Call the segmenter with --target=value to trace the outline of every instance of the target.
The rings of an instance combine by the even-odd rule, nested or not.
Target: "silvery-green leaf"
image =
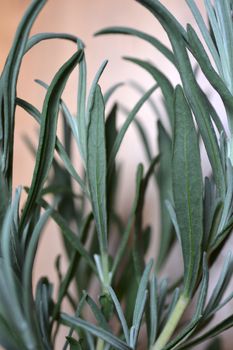
[[[202,193],[203,189],[201,164],[200,159],[200,153],[197,135],[189,106],[185,98],[181,87],[177,87],[175,101],[175,119],[172,174],[173,190],[175,209],[180,232],[181,241],[184,264],[184,291],[187,295],[191,295],[193,291],[198,278],[200,263],[202,254],[201,250],[203,235],[203,212]]]
[[[164,74],[157,68],[152,64],[149,62],[142,60],[129,57],[123,57],[127,60],[141,67],[147,71],[155,80],[158,85],[161,89],[163,94],[164,102],[170,122],[172,130],[173,129],[174,121],[174,112],[173,103],[174,89],[171,83],[165,74]]]
[[[13,160],[14,134],[14,125],[15,123],[14,118],[15,110],[16,88],[19,72],[25,49],[31,28],[36,18],[46,2],[45,0],[33,1],[28,8],[19,25],[11,48],[4,67],[0,80],[0,108],[1,112],[0,131],[2,162],[2,168],[6,176],[10,193],[11,193],[12,180]]]
[[[106,178],[107,174],[106,155],[105,126],[105,114],[103,97],[99,86],[97,85],[94,95],[93,102],[90,112],[90,119],[88,128],[87,139],[87,176],[89,185],[90,195],[93,210],[93,214],[95,219],[99,242],[101,251],[107,251],[107,229],[106,192]]]
[[[25,206],[24,207],[21,219],[21,231],[25,226],[35,203],[46,179],[52,163],[54,150],[56,142],[56,132],[58,115],[60,98],[68,78],[75,67],[82,57],[83,53],[82,50],[75,53],[60,69],[55,76],[46,94],[43,106],[38,149],[33,175],[32,182],[29,191]]]
[[[118,316],[120,320],[121,324],[124,334],[126,342],[129,346],[130,342],[129,335],[129,331],[128,326],[119,301],[112,287],[109,287],[109,292],[111,296],[115,306]]]
[[[112,273],[114,277],[114,275],[121,260],[125,251],[129,237],[133,224],[134,221],[137,208],[139,199],[140,190],[143,178],[143,167],[140,163],[137,168],[136,181],[135,196],[130,214],[128,220],[127,224],[123,232],[122,238],[118,249],[115,256],[112,269]]]
[[[157,176],[157,180],[159,189],[160,205],[161,228],[160,235],[160,240],[158,253],[157,264],[157,268],[160,269],[165,261],[167,256],[169,252],[172,247],[172,242],[174,239],[174,232],[172,227],[172,223],[167,211],[166,200],[169,200],[172,196],[172,174],[171,170],[172,158],[172,143],[171,139],[159,120],[158,124],[158,144],[160,157],[160,161],[158,167]]]
[[[151,279],[150,282],[150,320],[149,335],[148,333],[149,339],[149,343],[151,347],[154,343],[157,335],[158,319],[158,291],[156,278],[154,274],[153,274]]]
[[[158,85],[155,85],[142,96],[142,97],[136,104],[129,114],[127,118],[119,132],[116,139],[110,155],[108,167],[108,172],[111,174],[112,169],[116,156],[121,144],[127,130],[131,123],[134,119],[139,110],[142,106],[148,99],[152,93],[156,90],[157,86]]]
[[[56,149],[60,157],[61,158],[66,169],[69,173],[77,182],[80,186],[83,192],[89,197],[89,194],[87,190],[86,186],[84,182],[79,175],[72,164],[70,159],[62,144],[58,138],[57,136],[56,138],[55,149]],[[41,123],[41,113],[32,105],[28,102],[22,99],[18,98],[17,97],[16,103],[26,111],[39,123]]]
[[[145,0],[137,0],[142,4],[149,9],[160,22],[166,31],[172,44],[173,50],[177,63],[178,70],[184,87],[185,94],[191,106],[197,122],[213,171],[214,176],[219,196],[223,197],[225,193],[225,185],[223,168],[221,161],[219,149],[215,133],[211,121],[208,108],[204,100],[201,92],[194,75],[189,57],[185,46],[188,45],[187,36],[181,29],[174,17],[159,1]],[[208,78],[211,81],[213,77],[217,83],[222,79],[216,78],[217,73],[213,70]],[[232,99],[229,98],[229,91],[227,94],[227,100],[231,105],[233,104]],[[205,63],[205,67],[209,72],[210,64]],[[226,94],[226,89],[224,83],[224,97]],[[196,51],[192,51],[194,57]],[[200,63],[199,59],[196,60]]]
[[[29,39],[26,46],[25,53],[29,51],[31,49],[36,45],[43,41],[47,40],[56,39],[61,39],[70,41],[76,44],[77,44],[78,37],[74,35],[65,33],[56,33],[50,32],[52,33],[39,33],[32,36]]]
[[[119,339],[111,333],[106,331],[99,327],[93,325],[81,319],[76,317],[72,317],[62,313],[61,316],[62,321],[66,324],[71,325],[69,326],[79,327],[85,330],[93,335],[102,339],[111,345],[115,348],[119,350],[131,350],[131,348],[125,343]]]
[[[156,38],[148,34],[138,30],[132,28],[124,27],[108,27],[110,28],[103,29],[95,33],[96,36],[100,35],[113,34],[118,34],[131,35],[142,39],[148,42],[154,46],[157,49],[164,54],[164,55],[169,61],[175,65],[175,60],[173,56],[173,53],[162,43]]]

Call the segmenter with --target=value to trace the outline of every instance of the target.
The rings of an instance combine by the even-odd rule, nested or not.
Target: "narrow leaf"
[[[33,1],[28,8],[21,22],[20,23],[15,36],[13,44],[10,51],[3,71],[1,76],[0,89],[0,103],[1,119],[0,124],[1,148],[1,152],[3,157],[2,162],[3,171],[6,176],[9,188],[9,192],[11,193],[13,162],[14,136],[14,126],[15,122],[14,119],[15,109],[16,89],[19,72],[29,34],[32,26],[36,18],[46,2],[45,0]]]
[[[175,209],[180,232],[184,264],[184,289],[188,296],[191,294],[197,281],[201,257],[201,247],[203,235],[202,217],[203,213],[202,194],[202,175],[200,159],[200,154],[198,140],[191,112],[185,98],[181,87],[177,87],[175,101],[175,119],[173,165],[173,175],[172,175]]]
[[[90,194],[93,210],[93,214],[95,219],[97,230],[100,247],[101,251],[107,251],[107,222],[106,199],[106,162],[105,127],[104,103],[100,87],[97,85],[94,95],[93,105],[90,111],[90,120],[87,137],[87,176],[90,190]]]
[[[166,58],[172,63],[175,65],[175,60],[172,51],[169,49],[162,43],[159,40],[152,36],[148,34],[138,30],[132,28],[124,27],[108,27],[110,28],[103,29],[95,33],[96,36],[100,35],[113,34],[118,34],[131,35],[142,39],[150,43],[151,44],[162,53],[163,53]]]
[[[111,174],[112,169],[116,156],[121,144],[127,130],[131,123],[134,119],[139,110],[142,106],[148,99],[153,92],[155,91],[158,86],[156,85],[155,85],[148,91],[143,95],[143,97],[139,100],[130,113],[127,118],[118,134],[115,142],[111,152],[108,167],[108,172]]]
[[[129,346],[130,342],[129,335],[129,331],[127,323],[125,318],[119,301],[114,291],[110,286],[109,288],[109,292],[111,296],[115,306],[118,316],[120,320],[121,324],[124,334],[126,342]]]
[[[46,94],[43,106],[38,151],[36,157],[36,161],[33,173],[32,181],[25,206],[24,207],[20,223],[21,229],[25,226],[40,192],[46,179],[53,160],[53,156],[56,140],[56,131],[60,98],[65,86],[67,80],[72,71],[80,60],[83,53],[82,51],[78,51],[65,63],[55,76]]]
[[[81,319],[76,317],[72,317],[62,313],[61,316],[62,321],[66,324],[71,325],[69,326],[79,327],[92,334],[93,335],[102,339],[114,347],[119,350],[131,350],[131,348],[125,343],[119,339],[111,333],[108,332],[99,327],[92,325],[89,323]]]

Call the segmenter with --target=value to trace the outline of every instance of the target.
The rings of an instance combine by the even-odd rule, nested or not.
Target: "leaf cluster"
[[[63,33],[43,33],[30,36],[31,27],[46,1],[33,0],[21,21],[0,78],[0,183],[1,189],[0,218],[0,344],[7,349],[54,349],[61,324],[69,327],[62,349],[133,350],[142,348],[152,350],[189,349],[210,338],[215,338],[207,349],[222,349],[218,335],[233,326],[232,315],[213,326],[211,322],[217,312],[233,298],[233,293],[226,294],[233,272],[233,259],[231,253],[227,255],[213,290],[208,293],[209,273],[230,236],[233,225],[233,78],[231,69],[233,62],[232,41],[233,37],[232,0],[205,0],[208,26],[203,18],[194,0],[186,0],[201,32],[201,38],[190,24],[185,29],[158,0],[137,0],[141,5],[145,6],[160,23],[168,35],[171,45],[171,50],[154,37],[138,30],[125,27],[110,27],[102,30],[95,35],[117,34],[130,35],[147,42],[162,53],[180,75],[181,85],[175,86],[155,63],[132,57],[123,58],[152,76],[155,84],[146,91],[137,83],[131,84],[141,95],[136,104],[129,110],[118,103],[113,104],[107,114],[106,109],[116,89],[123,85],[119,82],[103,94],[99,81],[108,61],[101,63],[88,92],[87,85],[87,68],[84,45],[80,38]],[[74,42],[75,52],[57,72],[49,85],[41,80],[36,81],[46,92],[41,111],[17,94],[17,83],[23,56],[41,41],[57,38]],[[12,189],[15,119],[18,106],[38,123],[39,139],[37,150],[27,139],[28,146],[36,156],[30,187],[23,187],[27,194],[25,203],[21,203],[22,188]],[[120,186],[121,169],[117,155],[131,123],[137,128],[146,156],[146,163],[138,165],[135,175],[135,193],[126,219],[120,216],[116,201],[116,194]],[[35,293],[32,286],[33,266],[41,235],[47,220],[53,220],[58,226],[64,245],[64,250],[68,263],[66,272],[62,273],[63,256],[58,256],[55,262],[59,286],[57,296],[53,291],[53,285],[46,276],[37,281]],[[151,180],[158,187],[161,223],[159,250],[148,262],[146,257],[155,233],[152,226],[145,226],[143,218],[147,190]],[[217,110],[199,84],[196,71],[191,62],[191,55],[195,58],[196,64],[221,99],[228,118],[228,124],[225,129]],[[183,268],[180,279],[174,283],[163,277],[163,268],[175,246],[179,245],[183,260]],[[145,103],[151,103],[157,135],[158,153],[151,147],[145,126],[137,116]],[[69,76],[76,68],[78,72],[76,114],[72,113],[61,97]],[[161,91],[165,112],[169,122],[169,128],[165,128],[159,109],[151,97],[156,90]],[[205,146],[211,169],[208,176],[203,176],[200,151],[201,143]],[[181,325],[182,317],[188,306],[196,299],[195,309],[186,324]],[[72,140],[75,144],[74,152],[79,152],[82,172],[78,171],[74,164]],[[62,311],[64,299],[70,303],[73,312],[70,316]],[[117,121],[120,107],[126,113],[125,122],[119,127]],[[59,138],[57,132],[58,117],[63,121],[63,137]],[[88,316],[88,309],[96,321],[92,323]],[[98,292],[93,291],[93,283],[98,283]]]

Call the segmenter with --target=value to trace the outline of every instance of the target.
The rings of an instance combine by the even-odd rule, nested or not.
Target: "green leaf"
[[[2,167],[1,165],[2,163],[0,158],[0,187],[2,192],[1,196],[0,207],[0,227],[2,227],[4,219],[4,218],[6,215],[9,203],[10,198],[7,184],[5,177],[2,171]]]
[[[149,143],[148,136],[145,129],[142,124],[138,119],[134,119],[135,125],[137,128],[137,129],[142,141],[148,161],[151,162],[153,158],[152,155],[151,148]]]
[[[87,74],[85,54],[85,52],[79,66],[78,92],[77,99],[77,121],[78,139],[76,140],[79,146],[79,150],[85,164],[86,161],[87,133],[86,107],[86,96]],[[78,42],[81,47],[82,47],[82,43]]]
[[[219,51],[220,57],[223,56],[222,63],[223,70],[225,71],[225,80],[229,90],[233,93],[232,75],[231,68],[233,61],[233,49],[231,44],[233,40],[233,29],[231,12],[231,8],[230,1],[226,0],[221,1],[216,1],[215,6],[215,11],[220,32],[223,46],[224,50],[223,51]],[[220,46],[218,49],[220,50]]]
[[[69,227],[67,223],[59,213],[55,210],[53,210],[51,214],[51,216],[60,228],[65,238],[70,243],[71,247],[75,250],[85,259],[87,263],[96,274],[97,274],[96,266],[95,265],[93,260],[82,243],[78,235],[73,232]],[[39,202],[42,207],[47,208],[45,209],[50,208],[49,204],[44,200],[40,199]]]
[[[84,182],[79,175],[72,164],[70,159],[62,144],[58,138],[57,136],[56,139],[55,148],[59,155],[62,160],[65,167],[68,172],[80,186],[82,190],[86,195],[89,198],[89,194],[87,190],[86,186]],[[28,102],[22,99],[18,98],[17,97],[16,103],[17,101],[17,106],[18,105],[26,111],[39,123],[41,123],[42,118],[41,117],[41,113],[32,105]]]
[[[56,140],[56,131],[59,107],[60,98],[65,86],[67,80],[72,71],[80,60],[83,54],[82,50],[74,54],[61,68],[55,76],[46,94],[43,106],[38,151],[36,157],[36,161],[33,173],[32,181],[26,202],[22,213],[20,226],[22,230],[25,226],[40,192],[46,179],[53,160],[53,156]]]
[[[114,276],[117,270],[117,268],[123,256],[127,246],[127,244],[129,237],[133,224],[135,218],[136,212],[138,205],[140,190],[142,184],[143,176],[143,167],[140,163],[137,169],[136,179],[136,183],[135,196],[132,207],[126,227],[122,235],[121,241],[115,257],[114,258],[112,270],[113,277]]]
[[[158,167],[157,175],[157,179],[159,191],[160,201],[160,208],[161,226],[160,241],[158,253],[157,264],[156,263],[157,269],[160,269],[166,260],[167,256],[169,252],[172,247],[172,242],[174,238],[174,233],[171,220],[167,212],[166,201],[172,197],[172,175],[171,171],[172,157],[172,144],[171,139],[160,121],[158,123],[158,144],[159,148],[160,160]]]
[[[221,97],[226,108],[232,113],[233,109],[232,94],[226,84],[213,68],[210,61],[200,40],[191,25],[188,25],[187,28],[188,38],[192,49],[192,53],[198,62],[202,70],[209,82],[211,84]],[[232,131],[233,125],[232,117],[229,121],[229,125]]]
[[[203,103],[205,103],[211,117],[220,135],[221,135],[222,133],[223,137],[227,138],[226,132],[224,128],[224,126],[222,122],[220,117],[212,104],[209,99],[204,92],[200,90],[200,91],[202,95],[203,99]]]
[[[114,303],[119,319],[121,323],[121,324],[124,334],[126,342],[128,345],[130,344],[129,329],[122,309],[119,301],[112,287],[109,287],[108,289]]]
[[[108,27],[110,28],[103,29],[95,33],[96,36],[100,35],[113,34],[118,34],[131,35],[142,39],[150,43],[151,44],[162,53],[163,53],[166,58],[172,63],[175,65],[176,64],[172,51],[169,49],[162,43],[159,40],[152,36],[148,34],[138,30],[132,28],[124,27]]]
[[[211,36],[208,29],[200,12],[194,0],[187,0],[187,2],[192,12],[198,26],[206,43],[211,54],[213,58],[217,68],[220,74],[221,74],[222,70],[221,64],[218,51],[217,50],[215,45],[212,40]]]
[[[69,126],[71,130],[79,148],[80,150],[79,137],[79,136],[77,124],[76,122],[64,101],[63,101],[61,97],[60,102],[60,107],[63,113],[64,119],[65,117],[66,122]],[[35,79],[35,82],[39,84],[41,86],[48,90],[49,86],[46,83],[39,79]],[[81,65],[81,62],[80,63]]]
[[[20,246],[18,245],[19,241],[18,232],[15,220],[16,216],[18,216],[18,211],[21,191],[17,189],[15,197],[6,215],[3,226],[1,229],[1,254],[0,263],[1,267],[0,280],[0,296],[1,300],[0,307],[0,314],[5,320],[5,326],[10,325],[10,329],[12,330],[13,337],[19,338],[19,342],[26,348],[40,347],[42,344],[40,336],[37,332],[37,319],[33,318],[34,308],[30,297],[24,304],[23,295],[24,293],[22,284],[19,278],[19,273],[22,273],[21,267],[18,263],[15,253],[19,253]],[[27,258],[30,256],[27,254],[26,262],[29,267],[31,263],[31,260]],[[31,278],[30,271],[29,273],[29,279]],[[33,254],[33,247],[32,249],[32,256]]]
[[[233,326],[233,316],[231,315],[222,321],[205,333],[199,337],[189,342],[179,349],[185,350],[183,349],[191,349],[192,347],[197,345],[203,342],[208,339],[213,338],[217,336],[230,328],[232,328]]]
[[[150,261],[145,268],[145,269],[141,278],[137,293],[135,304],[135,306],[133,316],[133,322],[132,322],[134,326],[136,325],[140,315],[141,304],[145,294],[147,287],[149,279],[149,275],[153,265],[153,260],[150,260]]]
[[[97,85],[94,95],[93,105],[90,111],[90,120],[88,128],[87,141],[87,176],[89,185],[91,201],[93,210],[93,214],[95,219],[99,242],[101,251],[107,252],[107,223],[106,200],[106,155],[105,126],[104,103],[100,87]]]
[[[208,303],[205,309],[204,316],[204,317],[208,317],[208,315],[213,312],[212,311],[218,307],[225,292],[233,273],[232,266],[233,268],[233,260],[231,254],[229,253],[226,258],[219,278],[214,288]]]
[[[84,291],[80,300],[78,304],[78,306],[76,310],[75,315],[76,317],[80,317],[80,315],[84,306],[84,303],[85,305],[87,293]],[[75,328],[73,327],[71,327],[67,337],[65,338],[71,337]],[[66,341],[64,345],[63,350],[67,350],[68,344],[69,344],[67,340]]]
[[[212,179],[206,178],[205,181],[205,190],[204,203],[203,201],[204,207],[204,230],[203,245],[203,249],[206,251],[210,251],[211,247],[211,245],[216,239],[217,234],[219,229],[219,224],[221,220],[223,207],[223,202],[215,198],[215,187]]]
[[[148,101],[148,105],[149,104],[152,111],[155,117],[156,116],[158,119],[162,119],[162,117],[161,113],[158,108],[157,105],[151,97]],[[146,91],[146,90],[141,84],[136,81],[132,80],[130,80],[129,83],[129,85],[133,87],[140,95],[144,94]]]
[[[89,125],[90,119],[90,114],[93,107],[93,105],[95,98],[96,89],[100,78],[108,62],[106,59],[101,65],[98,70],[92,82],[90,90],[88,97],[86,111],[86,121],[87,125]]]
[[[39,324],[41,336],[43,343],[43,348],[50,350],[51,350],[52,346],[51,345],[51,327],[50,320],[51,314],[50,314],[52,303],[52,295],[53,287],[51,283],[49,283],[48,279],[44,277],[39,280],[39,281],[36,287],[36,294],[35,298],[37,315],[37,319],[39,320]]]
[[[65,33],[38,33],[29,38],[29,39],[26,46],[25,53],[32,49],[35,46],[41,42],[46,40],[57,39],[62,39],[70,41],[76,44],[77,44],[78,37],[74,35]]]
[[[141,277],[141,273],[143,272],[144,268],[144,259],[145,245],[142,239],[143,235],[143,212],[146,193],[151,176],[154,175],[155,167],[159,161],[159,156],[156,156],[152,161],[145,175],[141,184],[139,195],[139,199],[137,205],[135,216],[134,230],[133,241],[133,256],[134,266],[138,283]]]
[[[138,314],[137,318],[134,323],[130,330],[130,333],[131,345],[134,349],[137,343],[139,333],[142,320],[144,312],[145,312],[145,307],[147,299],[148,294],[148,290],[146,290],[143,295],[141,301],[140,306],[138,310]]]
[[[19,295],[19,291],[18,286],[16,282],[16,277],[13,269],[14,265],[14,258],[11,253],[12,253],[11,248],[16,238],[12,233],[13,219],[14,219],[15,211],[19,204],[21,193],[21,189],[17,189],[12,204],[8,208],[7,213],[5,217],[3,225],[1,228],[1,258],[0,263],[3,259],[3,265],[1,268],[2,276],[6,278],[6,282],[7,288],[9,295],[14,301],[14,306],[15,318],[19,323],[20,328],[21,324],[25,324],[25,322],[21,305],[18,303]]]
[[[200,159],[200,154],[198,140],[191,112],[187,102],[185,98],[181,87],[177,87],[175,98],[175,118],[174,141],[172,176],[175,208],[178,223],[180,231],[183,257],[184,263],[184,291],[187,296],[191,295],[197,282],[202,252],[201,248],[203,236],[203,223],[202,185],[202,175]]]
[[[116,128],[117,116],[118,108],[117,104],[114,104],[107,117],[107,119],[105,125],[106,150],[106,157],[107,163],[108,165],[110,155],[116,138],[117,136],[117,126]],[[107,194],[108,192],[107,201],[107,206],[108,216],[112,214],[114,210],[115,198],[116,197],[117,181],[118,180],[117,175],[116,165],[114,163],[113,168],[113,170],[111,176],[107,176]]]
[[[163,278],[160,283],[158,287],[158,300],[157,304],[158,312],[159,320],[158,318],[158,323],[161,324],[161,316],[165,307],[166,297],[167,299],[168,287],[168,282],[167,278]]]
[[[180,74],[184,88],[185,94],[191,106],[193,111],[210,160],[219,196],[224,197],[225,191],[225,186],[223,166],[222,167],[218,144],[209,115],[209,110],[203,97],[194,75],[188,54],[185,46],[188,45],[187,36],[182,30],[175,19],[163,5],[159,1],[145,0],[139,0],[139,2],[149,9],[158,19],[166,31],[171,42],[177,63],[178,70]],[[219,81],[222,80],[216,77],[216,72],[213,70],[208,78],[211,81],[213,77]],[[209,71],[210,64],[205,62],[205,68]],[[195,52],[197,51],[191,51],[196,58]],[[232,100],[228,99],[231,104]],[[229,92],[227,94],[229,98]]]
[[[11,327],[10,327],[1,315],[0,313],[0,345],[7,349],[18,350],[19,346],[22,347],[24,346],[21,339],[20,340],[16,333],[15,335],[12,331],[12,324]]]
[[[14,119],[15,109],[16,89],[19,72],[26,45],[31,28],[36,18],[46,2],[45,0],[33,1],[27,10],[22,20],[19,25],[10,51],[0,80],[0,99],[1,121],[0,133],[2,160],[2,165],[4,173],[6,176],[8,184],[9,192],[11,194],[13,162],[14,136]]]
[[[90,307],[95,318],[98,323],[98,326],[103,329],[107,331],[110,331],[110,328],[106,320],[104,315],[99,308],[92,298],[87,294],[86,297],[86,301]]]
[[[117,349],[122,350],[131,350],[131,348],[125,343],[119,339],[111,333],[106,331],[99,327],[92,325],[89,323],[81,319],[76,317],[72,317],[62,313],[61,316],[61,320],[66,324],[71,325],[69,326],[79,327],[92,334],[93,335],[102,339]]]
[[[157,334],[158,322],[158,296],[157,283],[155,275],[153,274],[151,279],[150,282],[150,318],[149,337],[149,343],[151,347],[155,342]]]
[[[140,137],[145,151],[145,155],[146,155],[148,161],[151,162],[153,157],[152,158],[152,153],[150,144],[146,130],[142,123],[138,120],[140,119],[135,118],[134,121],[136,128]],[[120,110],[126,115],[128,115],[130,113],[129,109],[124,106],[121,103],[120,108]],[[148,100],[148,102],[151,105],[152,100]],[[144,95],[145,91],[146,90],[142,89],[144,91],[142,92]]]
[[[139,66],[147,71],[155,80],[158,85],[161,89],[163,94],[165,106],[167,111],[171,126],[171,127],[173,131],[174,121],[174,110],[173,105],[174,89],[171,83],[165,74],[164,74],[157,68],[152,64],[149,62],[129,57],[125,57],[123,58]]]
[[[169,215],[171,221],[174,227],[177,239],[180,244],[181,244],[181,238],[179,225],[178,225],[176,213],[174,208],[172,204],[169,200],[165,200],[165,203],[167,211]]]
[[[31,325],[35,334],[38,332],[36,325],[37,323],[36,316],[32,310],[33,300],[33,292],[32,281],[33,265],[35,258],[37,250],[39,240],[41,233],[51,214],[51,209],[48,209],[40,218],[36,225],[34,229],[26,251],[24,264],[22,273],[23,285],[23,299],[24,311],[27,318],[27,322]],[[41,336],[37,333],[38,338]]]
[[[185,30],[182,26],[176,19],[167,9],[160,1],[156,0],[137,0],[137,2],[138,2],[144,6],[153,13],[154,16],[158,15],[162,18],[166,18],[166,20],[169,24],[170,22],[174,28],[174,30],[178,33],[185,39],[187,39],[187,36]]]
[[[222,68],[223,72],[223,76],[225,75],[226,71],[226,67],[224,67],[224,63],[228,62],[227,61],[226,52],[224,48],[223,42],[223,38],[219,24],[217,18],[216,12],[210,0],[206,0],[204,1],[206,10],[208,17],[209,24],[211,28],[212,39],[214,40],[216,48],[217,48],[221,61]]]
[[[144,94],[136,104],[128,116],[122,127],[119,132],[116,139],[109,158],[108,169],[109,174],[111,174],[112,168],[113,167],[116,156],[121,144],[127,130],[131,123],[134,119],[139,110],[142,106],[148,99],[153,92],[155,91],[158,86],[156,85],[149,90]]]
[[[69,287],[77,269],[78,257],[77,251],[72,255],[69,266],[65,274],[65,277],[59,287],[58,297],[55,305],[53,310],[52,317],[53,321],[56,319],[59,314],[61,307],[62,302],[67,293]]]

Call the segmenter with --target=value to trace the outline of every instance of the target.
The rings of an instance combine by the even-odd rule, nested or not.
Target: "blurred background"
[[[133,80],[141,84],[147,91],[153,84],[152,78],[139,68],[130,63],[123,60],[122,56],[130,56],[150,60],[166,73],[174,85],[179,82],[179,78],[173,67],[162,55],[149,45],[138,39],[126,36],[110,36],[92,37],[95,32],[105,27],[117,25],[133,27],[154,35],[169,46],[167,37],[162,28],[149,12],[133,0],[49,0],[39,16],[32,30],[32,34],[40,32],[61,32],[72,33],[80,37],[86,45],[86,55],[88,71],[88,86],[92,80],[98,68],[105,58],[109,61],[100,82],[103,92],[118,81],[126,83],[112,97],[110,105],[115,101],[121,101],[122,105],[132,108],[135,103],[140,96],[129,84]],[[18,96],[27,100],[41,109],[44,94],[44,90],[33,81],[37,78],[49,83],[57,70],[71,55],[75,49],[74,45],[68,42],[56,40],[52,40],[40,44],[25,56],[20,74],[18,88]],[[137,164],[144,161],[145,157],[135,129],[131,126],[119,153],[118,160],[124,164],[121,189],[118,194],[119,202],[119,210],[123,216],[127,214],[131,205]],[[33,156],[28,150],[24,141],[25,136],[30,138],[34,145],[37,146],[37,130],[35,122],[24,112],[17,110],[16,127],[14,186],[30,184],[34,162]],[[0,68],[2,69],[14,36],[18,23],[31,0],[1,0],[0,25]],[[54,258],[63,251],[56,225],[51,222],[42,238],[35,268],[35,281],[45,273],[52,281],[56,282],[54,270]],[[147,196],[147,201],[144,220],[153,224],[155,235],[155,242],[149,254],[155,255],[157,251],[156,241],[159,230],[159,216],[156,194],[156,188],[151,184]],[[193,18],[184,0],[163,0],[162,1],[184,26],[188,21],[196,28]],[[156,155],[156,118],[149,107],[145,105],[138,115],[145,124]],[[64,98],[72,112],[76,113],[76,96],[77,74],[73,74],[64,93]],[[175,276],[179,275],[182,260],[174,261],[178,256],[175,252],[164,273],[168,270]],[[233,338],[233,332],[228,330],[225,334],[225,349],[231,349]],[[153,95],[154,102],[159,105],[163,115],[159,92]],[[197,0],[200,11],[204,12],[203,0]],[[75,162],[79,168],[79,155],[75,153]],[[124,119],[123,114],[119,119],[120,124]],[[167,124],[165,116],[163,124]],[[223,312],[230,312],[229,308]],[[224,317],[222,312],[219,317]]]

